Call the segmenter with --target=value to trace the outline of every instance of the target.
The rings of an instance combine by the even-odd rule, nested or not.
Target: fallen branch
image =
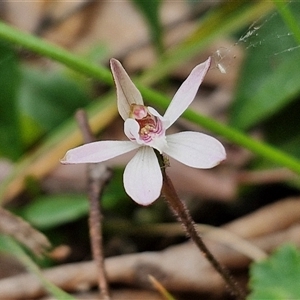
[[[108,258],[105,262],[108,279],[110,283],[119,283],[151,288],[148,278],[149,274],[153,276],[169,291],[209,293],[213,294],[225,291],[225,286],[221,278],[204,258],[200,256],[197,248],[192,243],[188,242],[181,245],[170,247],[160,252],[147,252]],[[271,251],[283,243],[288,242],[300,246],[300,227],[298,223],[300,218],[300,203],[299,198],[290,198],[263,208],[223,227],[240,236],[246,238],[249,242],[267,252]],[[88,290],[92,287],[97,285],[97,268],[93,262],[83,262],[64,265],[44,271],[44,276],[58,286],[68,291]],[[44,295],[45,291],[33,275],[25,274],[0,280],[0,296],[5,299],[22,299]],[[212,240],[207,236],[203,238],[214,254],[224,265],[233,270],[245,270],[251,261],[248,257],[224,245]],[[258,230],[257,222],[265,229]],[[271,229],[275,225],[276,231]]]

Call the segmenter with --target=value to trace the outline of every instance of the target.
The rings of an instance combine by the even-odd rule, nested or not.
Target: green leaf
[[[22,215],[22,217],[28,221],[34,226],[41,229],[48,229],[54,227],[76,220],[81,217],[87,215],[89,208],[89,204],[88,199],[84,196],[75,194],[77,195],[61,195],[41,196],[36,199],[25,207],[20,214]]]
[[[20,80],[20,75],[19,68],[16,56],[13,50],[5,43],[0,41],[0,155],[12,159],[16,159],[22,154],[22,145],[20,137],[20,129],[17,104],[16,100],[17,98],[17,91]]]
[[[277,250],[274,254],[264,261],[255,263],[251,266],[250,273],[251,277],[250,282],[250,286],[251,292],[247,299],[250,300],[260,300],[265,299],[272,300],[272,299],[276,300],[299,299],[300,295],[300,252],[294,245],[284,245]]]
[[[279,1],[273,0],[273,2],[277,9],[278,13],[279,13],[286,24],[290,29],[293,36],[296,42],[297,41],[299,45],[300,43],[300,28],[297,23],[296,19],[296,15],[292,12],[289,6],[283,1]]]
[[[263,127],[265,135],[265,139],[270,143],[284,151],[299,158],[300,158],[300,141],[299,122],[299,118],[300,102],[296,101],[287,106],[287,107],[279,112],[269,120],[265,122]]]
[[[53,295],[55,299],[74,300],[76,299],[65,292],[46,279],[43,275],[39,268],[26,252],[23,249],[20,245],[11,238],[7,236],[0,235],[0,252],[4,252],[8,254],[13,255],[32,273],[37,277],[47,291]]]
[[[23,68],[22,72],[23,74],[22,84],[20,90],[19,100],[22,117],[22,128],[23,140],[26,145],[29,145],[44,133],[48,132],[52,129],[60,124],[74,114],[75,110],[81,107],[85,107],[90,101],[90,100],[83,88],[80,87],[79,84],[70,78],[65,74],[56,72],[46,73],[43,71],[30,68]]]
[[[88,215],[89,209],[89,201],[86,195],[70,194],[60,194],[58,195],[46,195],[37,197],[23,208],[17,212],[20,215],[34,226],[40,229],[47,229],[71,222]],[[103,210],[121,212],[123,213],[130,210],[134,202],[129,199],[124,190],[123,183],[123,169],[116,169],[112,180],[105,189],[105,191],[100,201]]]
[[[230,123],[235,127],[246,130],[269,118],[292,101],[296,100],[296,95],[300,94],[300,69],[297,62],[300,61],[300,52],[293,36],[289,34],[289,30],[278,14],[269,16],[257,32],[257,34],[249,38],[249,45],[246,52],[247,56],[240,78],[230,118]],[[293,5],[292,8],[295,14],[300,14],[300,5]]]
[[[160,10],[161,0],[153,0],[149,1],[137,0],[132,0],[132,1],[136,6],[141,11],[145,18],[149,26],[150,32],[157,51],[160,53],[163,51],[163,47],[162,36],[163,31],[159,15]]]

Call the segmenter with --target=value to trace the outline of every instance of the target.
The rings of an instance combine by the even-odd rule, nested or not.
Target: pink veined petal
[[[167,144],[165,136],[165,130],[163,130],[163,132],[158,135],[153,137],[153,140],[147,142],[142,139],[141,139],[139,134],[140,126],[136,120],[129,118],[124,123],[124,132],[127,137],[131,140],[134,141],[140,145],[148,146],[152,147],[156,149],[161,153],[163,152],[165,147],[167,146]],[[162,119],[164,118],[160,116]]]
[[[140,92],[133,83],[123,67],[119,61],[115,59],[111,59],[110,62],[111,69],[114,79],[117,91],[117,100],[118,110],[121,117],[125,120],[129,117],[130,109],[130,104],[136,104],[143,105],[143,100]]]
[[[198,65],[192,70],[190,74],[187,78],[182,84],[174,96],[171,102],[164,115],[164,117],[170,121],[168,128],[174,123],[187,108],[194,99],[200,85],[209,69],[211,61],[210,56],[205,62]]]
[[[136,154],[132,159],[127,165],[125,169],[123,177],[124,185],[126,191],[129,196],[136,202],[141,205],[147,206],[154,202],[160,195],[162,186],[162,175],[158,161],[156,156],[152,148],[146,146],[140,148]]]
[[[102,162],[120,155],[131,151],[139,147],[138,145],[129,141],[97,141],[99,142],[88,143],[68,151],[65,156],[61,161],[64,164],[69,164],[90,163],[95,163]]]
[[[131,140],[136,140],[137,143],[139,143],[140,137],[139,139],[139,134],[140,126],[136,120],[129,118],[124,122],[124,132],[127,137]]]
[[[164,130],[169,127],[169,120],[162,116],[153,108],[149,106],[147,108],[150,113],[154,116],[156,117],[162,122]]]
[[[208,135],[201,133],[187,131],[189,132],[182,132],[167,136],[168,149],[167,147],[164,152],[171,157],[172,157],[182,163],[191,167],[198,168],[206,169],[214,167],[226,158],[226,153],[224,148],[222,144],[216,139]]]

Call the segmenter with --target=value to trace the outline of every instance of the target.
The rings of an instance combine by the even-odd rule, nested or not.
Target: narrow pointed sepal
[[[127,73],[120,62],[113,58],[110,61],[111,69],[115,83],[117,92],[117,104],[119,113],[121,117],[125,120],[129,117],[131,106],[131,104],[144,105],[143,100],[141,94],[134,84],[131,80]]]

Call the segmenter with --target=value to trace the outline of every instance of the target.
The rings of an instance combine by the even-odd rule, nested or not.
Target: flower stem
[[[237,282],[231,275],[226,267],[221,264],[217,260],[207,247],[203,241],[194,224],[195,224],[185,204],[178,196],[172,183],[172,182],[166,173],[165,166],[162,156],[158,153],[159,160],[162,167],[163,181],[162,193],[170,207],[184,227],[187,233],[198,248],[211,264],[215,270],[219,273],[226,283],[232,294],[236,296],[236,299],[241,300],[245,299],[245,294],[244,292]]]

